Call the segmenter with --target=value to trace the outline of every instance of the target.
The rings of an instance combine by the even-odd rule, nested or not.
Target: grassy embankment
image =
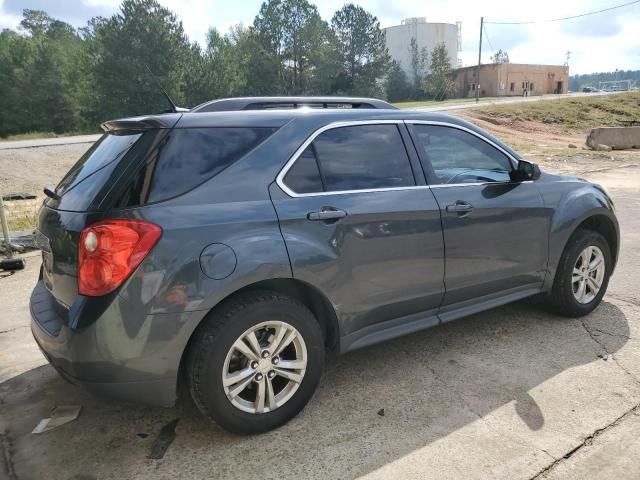
[[[640,92],[628,92],[614,95],[602,95],[571,97],[553,100],[543,100],[536,102],[531,102],[480,107],[473,110],[472,114],[481,114],[505,122],[536,122],[556,126],[560,131],[569,132],[583,132],[593,128],[605,126],[622,126],[629,121],[640,121]]]

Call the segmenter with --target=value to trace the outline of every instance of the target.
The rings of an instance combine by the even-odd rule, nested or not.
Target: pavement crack
[[[640,379],[623,365],[619,362],[614,353],[609,351],[606,346],[598,337],[600,337],[593,332],[598,332],[611,335],[615,335],[608,332],[603,331],[599,329],[590,329],[586,324],[584,319],[580,319],[580,322],[583,328],[594,342],[599,346],[616,365],[619,368],[627,374],[635,383],[640,385]]]
[[[597,328],[593,328],[593,332],[597,332],[600,334],[608,335],[609,336],[623,338],[628,340],[632,338],[632,337],[622,334],[616,334],[609,332]]]
[[[635,299],[629,298],[615,294],[607,293],[607,297],[610,297],[616,300],[631,304],[635,306],[640,307],[640,301],[639,301]]]
[[[592,433],[584,438],[578,445],[570,450],[562,456],[535,474],[530,480],[536,480],[544,478],[560,464],[570,458],[584,447],[591,445],[596,438],[606,431],[620,424],[626,417],[637,414],[640,409],[640,404],[636,404],[610,423],[596,430]]]
[[[6,433],[2,433],[0,436],[0,442],[1,440],[3,454],[2,461],[4,465],[4,468],[8,476],[9,480],[17,480],[17,478],[13,464],[12,459],[11,451],[12,447],[10,439]]]
[[[8,333],[24,328],[28,328],[28,326],[22,325],[23,326],[19,326],[3,330],[0,330],[0,334]]]

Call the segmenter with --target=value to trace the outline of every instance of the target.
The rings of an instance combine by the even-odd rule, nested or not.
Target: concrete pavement
[[[540,478],[640,478],[640,409],[640,222],[640,167],[595,172],[588,177],[604,185],[616,202],[623,232],[621,260],[601,307],[584,319],[567,319],[554,316],[527,302],[520,302],[330,360],[316,395],[298,418],[276,431],[253,437],[234,436],[204,421],[186,398],[174,409],[156,409],[102,400],[64,382],[43,360],[29,334],[27,296],[36,280],[39,263],[37,255],[29,256],[27,270],[0,280],[0,425],[7,477],[22,479],[93,479],[308,478],[433,479],[476,478],[523,479]],[[28,433],[55,405],[81,404],[84,408],[78,420],[40,436]],[[156,436],[164,424],[179,417],[176,438],[161,461],[147,459]]]

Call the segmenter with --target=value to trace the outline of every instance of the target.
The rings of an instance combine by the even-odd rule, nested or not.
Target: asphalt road
[[[620,92],[611,92],[607,93],[603,92],[597,94],[589,93],[575,92],[570,94],[552,95],[554,94],[528,97],[508,97],[487,101],[482,100],[478,103],[472,102],[465,102],[457,104],[447,104],[440,106],[416,107],[411,109],[422,111],[446,111],[467,109],[482,106],[486,106],[498,104],[509,104],[516,103],[555,100],[562,98],[573,97],[616,94]],[[81,143],[94,143],[101,135],[95,134],[93,135],[85,135],[35,139],[12,141],[0,141],[0,150],[7,150],[60,145],[67,145]]]
[[[601,306],[585,319],[562,319],[524,301],[330,360],[316,395],[299,416],[279,430],[249,438],[230,434],[203,420],[187,399],[173,409],[156,409],[106,401],[92,396],[60,379],[36,348],[29,331],[28,295],[36,280],[39,264],[37,255],[28,256],[28,270],[0,279],[0,426],[4,463],[0,460],[0,477],[24,479],[161,479],[242,478],[285,479],[294,478],[441,479],[640,478],[640,288],[640,166],[594,173],[588,177],[606,186],[616,202],[623,233],[621,260]],[[83,405],[79,419],[41,436],[29,433],[57,405]],[[176,438],[160,461],[147,458],[162,427],[177,418]]]
[[[31,139],[27,140],[5,141],[0,141],[0,150],[8,150],[28,148],[34,148],[59,145],[66,145],[86,143],[92,143],[100,138],[101,134],[95,134],[91,135],[87,135],[69,136],[49,138]]]

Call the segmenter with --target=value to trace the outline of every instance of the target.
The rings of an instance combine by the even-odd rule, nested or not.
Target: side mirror
[[[516,170],[512,172],[512,180],[517,181],[532,181],[536,180],[540,177],[541,173],[540,169],[536,163],[520,160],[518,163]]]

